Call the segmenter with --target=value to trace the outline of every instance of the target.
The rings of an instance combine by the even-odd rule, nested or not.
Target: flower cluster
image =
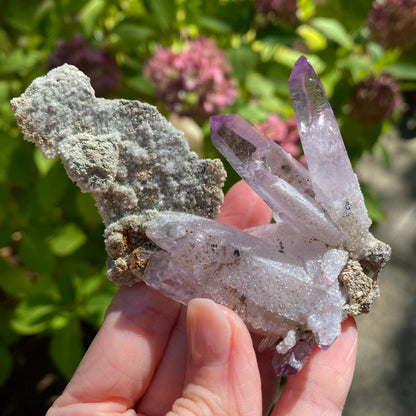
[[[147,61],[144,72],[146,77],[156,84],[156,94],[169,110],[183,116],[189,116],[198,121],[202,121],[219,112],[226,107],[234,103],[237,93],[235,80],[229,79],[231,68],[225,59],[225,53],[217,47],[215,40],[201,36],[196,40],[187,42],[185,49],[177,53],[170,48],[158,47],[154,56]]]
[[[90,79],[97,96],[106,97],[110,96],[120,88],[121,72],[117,64],[115,59],[111,54],[104,50],[94,49],[90,46],[81,34],[76,34],[71,40],[60,40],[56,47],[51,53],[49,57],[51,64],[51,68],[58,67],[65,63],[72,64],[85,73]]]
[[[269,21],[278,20],[294,25],[298,22],[297,15],[296,16],[297,8],[297,0],[255,0],[255,6],[256,10],[265,16]]]
[[[353,87],[351,102],[351,117],[363,124],[369,124],[381,122],[391,116],[396,110],[400,108],[402,101],[399,84],[388,74],[380,74],[369,78],[359,83]]]
[[[300,138],[295,117],[291,116],[287,121],[284,121],[275,114],[270,114],[268,118],[263,122],[255,126],[271,139],[280,145],[280,146],[294,157],[299,159],[304,164],[303,157],[301,155]]]
[[[372,38],[386,48],[400,48],[405,49],[410,48],[416,45],[416,0],[384,0],[383,2],[375,1],[369,14],[367,24],[371,32]]]

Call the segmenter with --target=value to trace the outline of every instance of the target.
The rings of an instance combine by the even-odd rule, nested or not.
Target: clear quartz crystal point
[[[313,198],[314,194],[308,171],[289,154],[248,122],[236,114],[215,116],[210,118],[212,138],[214,144],[228,160],[233,167],[270,207],[276,215],[291,223],[306,235],[327,242],[332,245],[339,245],[342,241],[342,236],[336,227]]]
[[[367,235],[371,220],[369,219],[357,178],[353,170],[341,136],[337,122],[322,85],[308,59],[302,56],[296,63],[289,79],[289,87],[301,140],[311,179],[315,198],[344,235],[344,239],[348,244],[352,241],[357,243],[358,238],[350,238],[358,233]]]

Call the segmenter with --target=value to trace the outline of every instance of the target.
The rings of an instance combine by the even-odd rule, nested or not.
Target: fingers
[[[231,187],[225,196],[223,205],[221,207],[221,211],[216,220],[240,229],[243,229],[259,225],[270,223],[272,216],[272,211],[266,204],[244,181],[240,181]]]
[[[188,352],[188,347],[186,331],[186,316],[187,308],[182,306],[179,316],[171,332],[168,344],[165,349],[163,357],[155,373],[151,384],[142,398],[136,407],[136,410],[139,415],[153,416],[154,415],[165,415],[171,408],[173,403],[181,394],[184,386],[186,365]]]
[[[242,321],[231,311],[207,299],[194,299],[189,304],[188,308],[187,323],[189,346],[189,354],[185,386],[181,397],[173,403],[172,411],[168,413],[169,416],[232,415],[256,415],[261,413],[261,390],[259,373],[250,335]]]
[[[316,415],[323,416],[341,415],[342,411],[352,380],[357,350],[357,329],[353,318],[348,318],[343,324],[342,332],[333,345],[326,351],[315,349],[311,357],[303,369],[297,374],[289,377],[287,382],[276,406],[272,413],[272,416],[288,415],[299,416],[307,415],[312,416]]]
[[[137,401],[141,397],[148,387],[160,362],[173,326],[175,325],[180,308],[179,304],[166,298],[143,284],[138,284],[130,288],[123,287],[115,296],[100,330],[79,366],[74,376],[62,395],[55,403],[48,416],[59,415],[88,414],[89,404],[94,404],[94,410],[98,413],[100,409],[108,413],[121,413],[134,407]]]

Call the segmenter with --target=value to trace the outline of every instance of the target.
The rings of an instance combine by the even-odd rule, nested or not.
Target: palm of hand
[[[271,350],[258,354],[253,346],[253,340],[243,322],[230,310],[207,299],[194,299],[186,308],[154,291],[143,284],[138,284],[130,288],[122,287],[115,297],[106,315],[105,321],[68,386],[49,411],[47,416],[86,415],[135,415],[220,416],[259,416],[267,413],[280,382],[271,372]],[[316,349],[312,357],[299,374],[290,377],[271,415],[340,415],[353,376],[357,342],[357,335],[354,321],[349,319],[343,322],[343,332],[333,346],[326,352]],[[242,181],[232,188],[227,195],[218,220],[241,229],[270,222],[271,211]]]

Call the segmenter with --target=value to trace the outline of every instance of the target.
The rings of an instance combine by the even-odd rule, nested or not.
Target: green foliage
[[[82,194],[67,177],[59,160],[48,160],[30,143],[23,141],[8,102],[22,92],[35,77],[45,74],[50,64],[48,57],[60,39],[69,39],[80,32],[93,47],[106,49],[115,56],[122,73],[122,86],[118,93],[119,97],[142,100],[157,105],[162,112],[168,113],[155,96],[155,87],[144,77],[143,70],[146,61],[159,45],[180,48],[184,41],[202,34],[208,37],[215,37],[232,67],[232,76],[238,84],[238,96],[235,103],[227,112],[236,112],[253,122],[264,121],[272,111],[285,118],[293,114],[287,84],[292,65],[304,50],[319,74],[338,118],[348,151],[353,161],[358,161],[362,153],[376,146],[382,124],[363,126],[351,120],[348,109],[352,86],[371,75],[386,71],[407,82],[407,88],[415,88],[416,57],[408,54],[405,60],[400,50],[386,50],[370,40],[365,24],[372,0],[297,1],[299,25],[295,26],[279,21],[267,22],[265,18],[257,14],[252,0],[127,0],[120,2],[109,0],[53,0],[40,2],[20,0],[0,0],[0,207],[0,384],[5,382],[13,367],[9,347],[22,337],[41,333],[50,338],[50,356],[57,367],[67,378],[71,376],[83,352],[82,329],[85,324],[98,328],[116,289],[105,277],[104,267],[106,256],[102,240],[103,226],[91,196]],[[376,220],[382,219],[377,196],[364,188],[371,217]],[[201,127],[205,134],[204,151],[207,157],[219,156],[208,140],[209,129],[206,121]],[[227,188],[239,178],[226,163],[229,174]]]

